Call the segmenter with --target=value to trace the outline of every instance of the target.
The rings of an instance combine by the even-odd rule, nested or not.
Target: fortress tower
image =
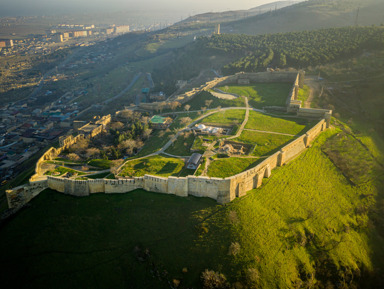
[[[220,35],[220,24],[217,24],[215,30],[214,34]]]

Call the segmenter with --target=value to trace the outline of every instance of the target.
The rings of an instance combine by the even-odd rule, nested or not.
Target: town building
[[[13,40],[9,39],[0,39],[0,48],[11,47],[13,47]]]
[[[187,168],[190,169],[196,170],[198,167],[201,161],[202,155],[198,153],[193,153],[189,159],[187,164]]]

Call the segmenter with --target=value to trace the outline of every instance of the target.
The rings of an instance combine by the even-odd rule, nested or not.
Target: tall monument
[[[214,34],[220,35],[220,24],[217,24],[215,30]]]

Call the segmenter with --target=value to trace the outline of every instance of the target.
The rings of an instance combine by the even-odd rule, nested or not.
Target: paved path
[[[233,139],[239,137],[243,131],[246,124],[247,124],[249,116],[249,108],[248,99],[249,98],[245,97],[246,109],[245,117],[241,126],[236,134],[236,135],[226,138],[224,139],[230,140],[228,139]]]

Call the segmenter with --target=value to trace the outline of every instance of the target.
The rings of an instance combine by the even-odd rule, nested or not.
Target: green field
[[[172,135],[172,132],[166,132],[162,130],[156,130],[145,143],[143,147],[137,155],[137,157],[141,157],[155,152],[159,150],[170,140],[169,136]]]
[[[195,138],[193,134],[192,133],[188,134],[183,133],[183,135],[180,135],[176,140],[166,151],[166,153],[179,156],[187,156],[191,155],[191,153],[190,149],[193,143]]]
[[[304,103],[308,98],[310,94],[310,87],[306,85],[304,85],[302,89],[301,87],[298,92],[297,99],[301,101],[302,101],[302,108]]]
[[[200,121],[202,123],[216,125],[221,125],[219,124],[226,125],[231,125],[240,124],[243,122],[245,114],[245,110],[240,110],[237,109],[233,110],[223,110],[213,114],[207,117]]]
[[[234,140],[235,141],[251,144],[255,146],[252,155],[255,156],[260,156],[269,155],[273,153],[278,148],[292,141],[294,137],[282,135],[273,134],[250,131],[245,130],[239,137]]]
[[[256,158],[242,158],[232,157],[230,158],[216,159],[209,165],[207,173],[209,177],[215,177],[224,178],[232,176],[242,172],[255,166],[261,161]]]
[[[240,96],[245,96],[249,98],[249,104],[255,108],[262,108],[266,106],[285,106],[286,102],[289,92],[293,85],[289,83],[259,83],[252,85],[230,85],[218,87],[222,91],[236,94]]]
[[[109,169],[111,166],[112,162],[110,160],[98,159],[93,159],[88,162],[88,165],[101,168],[104,169]]]
[[[182,160],[175,158],[171,158],[159,156],[154,156],[152,157],[129,161],[125,164],[120,173],[121,176],[134,176],[138,177],[143,176],[146,174],[155,175],[164,177],[173,176],[177,176],[184,167],[184,163]]]
[[[202,143],[207,143],[209,144],[213,142],[213,141],[218,138],[215,136],[203,135],[205,136],[197,136],[194,141],[192,145],[191,150],[196,151],[204,152],[205,151],[207,147],[202,145],[204,144]],[[205,141],[206,140],[208,141]]]
[[[73,175],[75,174],[80,175],[86,175],[86,173],[79,171],[71,169],[66,167],[65,167],[60,166],[56,167],[54,171],[48,171],[47,170],[46,175],[50,175],[61,176],[67,173],[69,173]],[[60,174],[55,174],[53,173],[58,173]]]
[[[191,100],[186,103],[187,104],[191,106],[189,110],[201,110],[202,107],[212,108],[215,108],[219,106],[224,107],[245,107],[244,99],[240,98],[238,98],[231,100],[227,100],[218,98],[214,96],[210,93],[206,91],[203,91],[197,95]],[[210,100],[212,101],[209,107],[207,107],[205,101]]]
[[[310,129],[317,121],[309,121],[304,119],[292,118],[280,118],[262,114],[254,111],[250,111],[248,121],[245,127],[247,129],[254,129],[258,130],[275,132],[296,135],[302,134],[306,131]]]

